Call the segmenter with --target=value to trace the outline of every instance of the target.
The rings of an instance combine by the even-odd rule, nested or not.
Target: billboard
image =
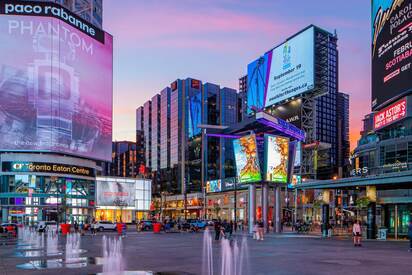
[[[288,179],[288,170],[289,148],[289,139],[287,138],[276,136],[265,135],[265,156],[266,154],[265,163],[265,179],[270,182],[286,183]]]
[[[410,80],[412,77],[412,70],[411,66],[412,60],[412,0],[373,0],[372,3],[372,109],[377,110],[386,104],[391,102],[412,91],[412,84]]]
[[[112,36],[96,28],[57,4],[26,1],[0,1],[0,30],[2,41],[0,45],[0,93],[2,99],[0,103],[0,150],[11,151],[35,151],[58,152],[102,160],[111,160],[112,120]]]
[[[101,180],[97,179],[96,184],[96,205],[100,207],[102,206],[106,206],[113,207],[111,206],[120,207],[135,207],[135,200],[136,188],[134,180],[130,182],[111,180]]]
[[[206,192],[208,193],[221,192],[222,190],[221,180],[220,179],[218,180],[207,181],[206,186]]]
[[[248,110],[260,110],[314,89],[315,82],[314,73],[314,27],[311,26],[289,39],[285,42],[272,50],[266,53],[261,57],[248,65],[248,90],[247,94],[248,102]]]
[[[238,179],[239,177],[239,183],[249,183],[261,181],[261,175],[258,156],[256,138],[254,134],[251,134],[238,139],[233,140],[234,151],[236,164],[237,174]]]
[[[402,100],[390,105],[382,110],[374,114],[374,129],[376,130],[384,127],[397,121],[398,121],[407,116],[407,101],[406,99],[402,99]]]

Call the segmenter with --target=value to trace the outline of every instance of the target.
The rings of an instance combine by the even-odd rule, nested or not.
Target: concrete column
[[[266,233],[268,230],[268,192],[268,187],[267,183],[263,183],[262,186],[262,214],[265,231]]]
[[[275,218],[274,224],[275,229],[275,233],[281,233],[281,213],[280,190],[280,186],[276,185],[275,188],[275,208],[274,206]]]
[[[252,184],[251,183],[248,187],[249,196],[248,199],[248,207],[248,226],[249,234],[253,234],[253,229],[255,221],[256,213],[256,186]]]
[[[369,202],[367,213],[367,239],[375,239],[376,237],[376,232],[375,228],[376,220],[376,204],[375,202],[371,202],[370,204]]]
[[[2,207],[2,223],[7,223],[8,221],[8,213],[9,215],[8,211],[8,208],[6,207]]]
[[[329,216],[329,204],[322,204],[322,237],[326,237],[328,236],[328,232]]]

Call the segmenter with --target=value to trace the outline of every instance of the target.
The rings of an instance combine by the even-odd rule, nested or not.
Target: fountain
[[[220,275],[243,275],[250,274],[248,261],[249,257],[248,253],[247,240],[245,236],[240,243],[240,248],[237,240],[231,240],[225,239],[221,240],[221,256]],[[213,257],[213,251],[212,236],[210,230],[205,230],[203,240],[203,248],[202,275],[212,275],[215,273]]]
[[[78,233],[72,233],[67,235],[66,241],[65,254],[65,262],[68,263],[75,261],[79,258],[80,250],[80,234]]]
[[[125,266],[122,254],[122,240],[115,238],[108,238],[105,236],[103,236],[103,274],[122,274],[124,270]]]
[[[59,254],[58,245],[58,236],[56,232],[50,231],[47,234],[47,243],[46,247],[47,255],[55,255]]]

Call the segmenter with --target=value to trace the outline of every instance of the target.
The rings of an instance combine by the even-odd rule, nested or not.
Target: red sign
[[[374,114],[374,128],[377,129],[381,128],[399,120],[405,117],[406,117],[407,112],[407,108],[406,99],[403,99],[393,104]]]

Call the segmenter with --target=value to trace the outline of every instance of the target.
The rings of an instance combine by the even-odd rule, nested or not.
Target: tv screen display
[[[239,179],[238,183],[248,183],[257,182],[261,181],[261,173],[259,163],[257,148],[256,138],[254,134],[251,134],[234,140],[233,142],[235,158],[237,173]]]
[[[45,16],[21,14],[17,15],[19,8],[11,5],[2,7],[3,14],[0,14],[0,91],[1,98],[0,105],[0,151],[41,151],[62,153],[101,160],[111,160],[112,124],[112,65],[113,43],[111,35],[96,29],[88,33],[84,31],[86,24],[78,18],[84,29],[80,29],[67,21],[52,16],[51,12]],[[40,12],[52,11],[46,7],[61,7],[53,3],[39,3],[36,10]],[[75,16],[62,8],[55,11],[62,11],[69,16]],[[102,36],[91,36],[98,33]]]

